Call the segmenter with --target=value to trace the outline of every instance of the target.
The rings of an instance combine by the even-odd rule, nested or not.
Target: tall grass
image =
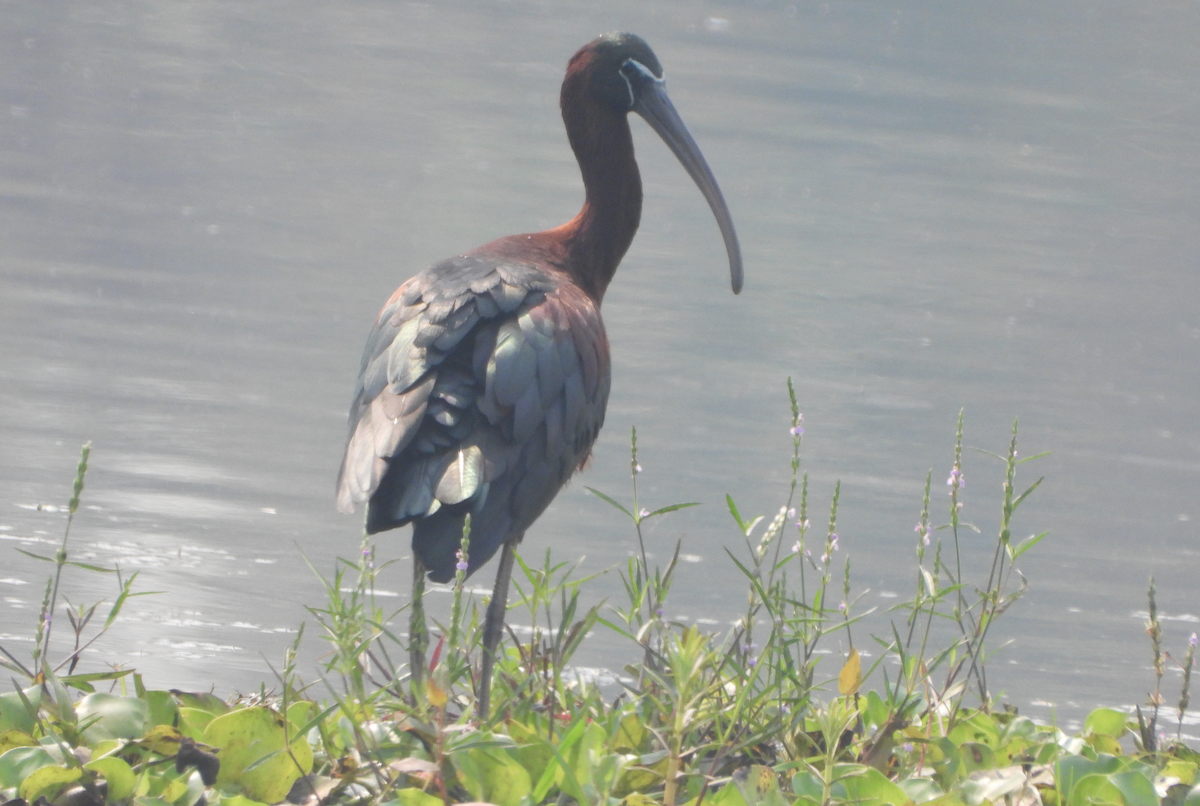
[[[236,798],[275,803],[290,789],[292,802],[433,806],[471,800],[510,806],[597,804],[605,806],[814,806],[820,804],[978,803],[1003,799],[1073,806],[1096,801],[1139,803],[1167,780],[1189,787],[1200,778],[1200,762],[1180,742],[1196,645],[1194,635],[1180,664],[1183,681],[1175,743],[1156,734],[1163,668],[1168,659],[1151,587],[1150,633],[1157,681],[1149,718],[1096,709],[1079,738],[994,707],[987,679],[993,626],[1027,589],[1018,564],[1046,535],[1016,539],[1018,510],[1042,480],[1020,486],[1017,471],[1039,456],[1019,457],[1015,422],[1005,451],[964,451],[964,417],[959,415],[944,510],[936,505],[932,468],[917,505],[911,595],[888,611],[884,635],[869,634],[849,555],[837,537],[840,483],[827,502],[814,500],[802,457],[804,419],[789,380],[790,478],[771,517],[744,515],[731,495],[726,502],[731,522],[730,574],[746,585],[745,608],[729,631],[713,633],[665,617],[679,558],[679,545],[664,566],[650,565],[642,527],[692,504],[645,505],[635,430],[631,435],[628,497],[592,491],[616,509],[636,547],[621,574],[625,599],[611,604],[586,604],[588,578],[547,551],[537,563],[519,557],[506,633],[495,668],[489,714],[477,715],[483,603],[465,586],[471,524],[465,528],[446,622],[428,616],[419,587],[412,602],[387,612],[374,584],[391,563],[377,565],[374,545],[365,538],[356,559],[340,561],[325,584],[326,602],[308,609],[326,649],[317,681],[304,681],[296,662],[302,630],[277,673],[276,689],[231,707],[207,695],[145,691],[135,674],[134,694],[121,697],[91,693],[75,704],[69,690],[90,692],[98,679],[115,682],[129,671],[73,675],[96,607],[68,607],[75,648],[52,664],[50,634],[68,554],[68,539],[87,467],[88,446],[81,457],[64,537],[53,566],[29,664],[4,648],[0,662],[27,681],[11,695],[0,694],[0,757],[0,795],[51,802],[81,790],[98,803],[133,800],[189,806]],[[970,458],[1000,462],[1005,476],[990,564],[974,567],[959,539],[970,526],[963,496]],[[576,652],[598,630],[628,644],[628,664],[608,683],[571,665]],[[118,576],[118,593],[100,634],[111,624],[132,592],[132,581]],[[64,772],[11,780],[36,765]],[[1124,755],[1118,740],[1133,736],[1140,755]]]

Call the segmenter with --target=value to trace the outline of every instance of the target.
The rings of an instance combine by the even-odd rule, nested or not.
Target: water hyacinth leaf
[[[944,795],[944,791],[930,778],[907,778],[896,783],[914,804],[922,804],[932,801]]]
[[[1017,765],[997,769],[981,770],[971,773],[968,780],[964,782],[961,788],[964,799],[969,806],[974,806],[988,802],[994,802],[1023,791],[1029,786],[1027,777],[1023,769]]]
[[[14,730],[7,730],[0,734],[0,756],[12,749],[19,747],[34,747],[38,746],[38,742],[29,734],[22,731]]]
[[[737,770],[733,776],[733,783],[748,806],[789,806],[781,792],[776,774],[769,766],[753,765]]]
[[[872,725],[881,727],[886,724],[890,716],[890,709],[888,705],[876,691],[872,690],[867,693],[864,699],[865,703],[863,710],[863,716],[868,725]]]
[[[179,730],[169,725],[155,725],[140,739],[139,744],[161,755],[173,755],[178,752],[183,735]]]
[[[172,694],[180,706],[198,710],[217,716],[230,712],[231,707],[221,699],[212,694],[203,692],[197,693],[185,692],[178,690],[170,690]]]
[[[1159,806],[1160,802],[1152,782],[1146,775],[1139,771],[1128,771],[1109,776],[1110,781],[1121,792],[1126,806]]]
[[[27,734],[33,733],[36,713],[41,701],[42,691],[40,686],[34,686],[21,692],[13,691],[0,694],[0,733],[10,730],[17,730]]]
[[[522,806],[522,802],[531,794],[532,784],[528,772],[503,749],[476,746],[455,753],[453,758],[459,782],[478,801],[483,801],[501,806]]]
[[[110,802],[124,800],[132,795],[137,782],[137,776],[127,762],[115,756],[107,756],[90,762],[84,765],[85,769],[99,773],[107,783],[106,799]]]
[[[89,742],[97,742],[111,739],[135,739],[141,737],[146,731],[150,708],[146,701],[133,697],[122,697],[105,693],[92,693],[81,699],[75,708],[85,736]]]
[[[1103,755],[1094,760],[1078,755],[1068,755],[1059,759],[1055,765],[1054,778],[1061,800],[1068,804],[1073,803],[1075,786],[1086,777],[1095,775],[1104,776],[1121,770],[1121,760],[1113,756]]]
[[[138,696],[147,703],[148,709],[146,725],[148,729],[161,725],[174,725],[178,717],[178,706],[174,698],[169,691],[145,691]]]
[[[1128,726],[1129,720],[1128,715],[1109,708],[1097,708],[1087,715],[1084,724],[1085,731],[1115,738],[1120,738],[1125,732]]]
[[[903,806],[908,803],[908,796],[905,791],[875,768],[858,764],[840,764],[835,766],[834,771],[837,782],[834,788],[839,798],[860,806]]]
[[[83,771],[77,767],[47,766],[36,770],[26,777],[21,783],[18,791],[20,796],[28,803],[36,802],[40,797],[51,801],[64,789],[69,785],[79,780],[83,775]]]
[[[266,804],[241,795],[235,795],[231,796],[223,796],[220,801],[220,806],[268,806]]]
[[[963,720],[948,734],[948,738],[956,744],[971,742],[981,743],[993,748],[998,747],[1000,734],[994,719],[990,715],[983,713],[976,713]]]
[[[217,717],[209,711],[180,706],[178,710],[180,732],[184,735],[199,741],[203,739],[204,732],[209,724]]]
[[[293,736],[290,748],[286,748],[282,717],[265,707],[250,707],[231,712],[213,719],[204,731],[203,742],[219,749],[220,766],[217,785],[237,785],[249,798],[275,804],[283,799],[297,778],[312,771],[313,749],[304,736]]]
[[[820,804],[823,793],[823,784],[813,773],[805,771],[795,774],[791,781],[792,793],[803,799],[810,799]]]
[[[993,770],[996,766],[996,755],[992,748],[987,745],[976,742],[965,742],[959,748],[959,758],[963,769],[968,773],[984,770]]]
[[[1197,770],[1200,768],[1195,761],[1179,759],[1172,759],[1163,767],[1159,774],[1165,777],[1174,778],[1182,783],[1191,786],[1196,783]]]
[[[417,788],[406,788],[397,791],[395,800],[387,802],[390,804],[397,804],[400,806],[443,806],[442,799]]]
[[[1103,804],[1113,804],[1113,806],[1125,806],[1123,795],[1119,788],[1115,786],[1107,775],[1099,774],[1085,775],[1074,784],[1070,798],[1066,801],[1066,806],[1099,806]]]
[[[42,746],[34,747],[20,747],[9,751],[0,757],[0,789],[15,789],[30,775],[38,769],[59,764],[58,760]]]

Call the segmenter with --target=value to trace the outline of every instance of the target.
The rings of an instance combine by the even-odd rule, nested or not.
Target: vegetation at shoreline
[[[1196,647],[1194,634],[1180,661],[1166,651],[1151,582],[1148,626],[1157,684],[1147,709],[1130,714],[1097,707],[1074,736],[993,703],[986,675],[992,627],[1027,587],[1018,563],[1046,534],[1018,539],[1013,518],[1042,479],[1018,486],[1018,469],[1039,456],[1018,457],[1016,423],[1006,451],[985,454],[1005,467],[1000,523],[989,567],[974,570],[962,555],[960,535],[974,529],[964,512],[963,420],[960,413],[945,510],[933,494],[935,476],[929,472],[913,540],[913,593],[891,609],[887,634],[867,636],[837,532],[839,487],[828,505],[813,503],[801,464],[802,418],[790,383],[791,482],[774,516],[745,517],[731,496],[727,508],[744,545],[729,553],[731,573],[747,586],[746,610],[726,635],[664,618],[680,550],[661,568],[648,563],[643,526],[690,504],[648,509],[640,498],[636,431],[631,439],[629,499],[593,491],[629,520],[637,546],[622,573],[625,601],[585,608],[580,594],[589,581],[547,552],[540,564],[519,559],[508,622],[532,625],[528,634],[509,631],[495,669],[490,714],[476,714],[482,605],[467,592],[462,570],[455,581],[449,618],[413,639],[426,642],[427,669],[408,669],[409,638],[392,630],[407,608],[387,613],[373,592],[380,572],[371,542],[324,581],[328,601],[308,610],[329,650],[318,683],[302,681],[295,662],[303,628],[277,671],[274,690],[228,703],[210,694],[146,690],[136,670],[80,672],[80,654],[118,619],[137,579],[116,574],[118,594],[110,605],[60,606],[66,570],[111,571],[69,561],[69,538],[85,481],[89,447],[83,449],[62,541],[48,582],[29,659],[0,648],[11,682],[0,694],[0,797],[6,805],[252,806],[273,803],[411,806],[485,802],[506,806],[635,806],[1020,805],[1200,806],[1200,756],[1180,741]],[[617,684],[604,684],[571,666],[575,650],[595,630],[609,630],[629,643],[631,660]],[[1182,693],[1172,709],[1161,689],[1166,666],[1182,667]],[[50,634],[69,628],[76,638],[68,656],[51,658]],[[463,537],[461,568],[470,550],[469,523]]]

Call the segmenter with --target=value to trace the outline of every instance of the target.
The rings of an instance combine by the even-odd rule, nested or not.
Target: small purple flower
[[[458,561],[456,564],[456,571],[461,572],[466,572],[469,567],[468,563],[463,555],[463,551],[461,549],[456,552],[456,557]]]
[[[947,480],[946,485],[956,489],[963,489],[965,486],[965,479],[958,465],[955,465],[952,470]]]
[[[795,508],[790,508],[787,512],[787,516],[790,520],[790,518],[794,518],[796,516],[796,512]]]
[[[656,611],[656,616],[661,619],[663,617],[664,613],[663,609],[659,607]]]
[[[798,554],[802,551],[802,544],[798,541],[792,546],[792,552]]]
[[[639,475],[642,471],[642,467],[639,463],[634,465],[634,473]]]
[[[1189,639],[1189,644],[1192,648],[1196,648],[1198,644],[1198,638],[1197,633],[1193,633]]]
[[[806,519],[796,522],[796,526],[801,529],[807,530],[810,526],[809,520]]]
[[[914,748],[912,742],[906,742],[902,747],[903,751],[911,753]]]
[[[845,601],[842,601],[838,606],[838,610],[843,613],[846,611],[847,605]]]
[[[804,434],[804,427],[797,425],[790,429],[790,433],[794,436],[800,436]]]
[[[650,511],[646,508],[640,509],[638,514],[640,519],[644,519],[650,515]]]
[[[831,534],[829,539],[830,543],[830,553],[838,551],[838,546],[839,536],[835,533]]]

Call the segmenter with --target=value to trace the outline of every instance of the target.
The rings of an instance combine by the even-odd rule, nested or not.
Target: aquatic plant
[[[890,610],[887,635],[866,636],[862,598],[853,596],[851,565],[837,532],[840,485],[834,485],[825,525],[813,528],[818,512],[801,458],[803,419],[790,381],[791,478],[774,516],[743,516],[732,496],[725,502],[742,547],[729,553],[730,573],[747,583],[746,609],[728,633],[713,633],[665,617],[680,547],[662,567],[649,565],[642,526],[692,504],[648,508],[640,493],[636,431],[631,434],[631,495],[628,501],[594,490],[630,523],[638,546],[622,573],[625,602],[585,607],[586,578],[547,552],[539,564],[520,559],[509,623],[530,626],[510,630],[495,668],[490,714],[476,716],[482,609],[458,571],[448,621],[429,624],[419,599],[389,614],[375,596],[376,549],[365,540],[356,559],[340,561],[325,584],[326,602],[308,610],[328,649],[317,681],[304,682],[295,662],[303,628],[276,671],[274,689],[228,703],[210,694],[147,690],[133,670],[75,673],[85,633],[100,605],[67,608],[76,639],[68,656],[51,663],[50,629],[66,569],[104,570],[68,561],[68,538],[86,473],[88,446],[83,449],[63,541],[54,563],[28,663],[2,647],[2,663],[19,678],[0,698],[0,796],[53,806],[118,803],[158,806],[349,803],[424,806],[476,800],[511,806],[546,804],[765,806],[956,804],[1196,804],[1199,757],[1181,742],[1196,641],[1193,635],[1181,662],[1169,655],[1151,589],[1149,632],[1157,675],[1149,716],[1097,708],[1075,736],[996,706],[987,687],[988,633],[1027,587],[1017,562],[1046,535],[1015,538],[1015,515],[1042,479],[1018,492],[1019,457],[1015,422],[1006,452],[987,454],[1005,467],[1000,522],[990,567],[973,570],[960,550],[966,470],[960,413],[944,517],[937,516],[929,471],[915,531],[914,594]],[[628,642],[631,662],[609,678],[571,666],[575,652],[595,630],[607,630]],[[1175,741],[1156,733],[1164,664],[1178,662],[1183,680]],[[134,583],[118,575],[118,591],[101,632],[116,619]],[[458,561],[465,567],[470,550],[470,523],[465,526]],[[407,610],[411,636],[393,630]]]

